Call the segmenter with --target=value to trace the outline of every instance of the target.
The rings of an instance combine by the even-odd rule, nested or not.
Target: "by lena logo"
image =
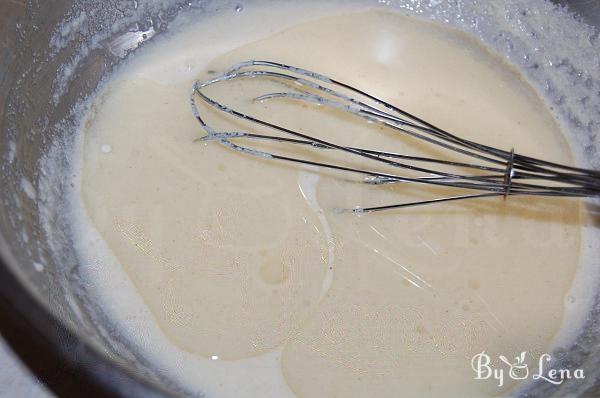
[[[493,379],[497,381],[499,388],[503,386],[507,377],[513,380],[524,380],[530,377],[534,380],[542,380],[555,385],[561,385],[565,380],[574,379],[584,379],[585,377],[583,369],[574,369],[576,370],[548,368],[549,363],[553,358],[548,354],[544,354],[539,357],[537,365],[537,369],[530,370],[526,362],[527,352],[522,352],[512,360],[507,359],[504,355],[499,355],[500,367],[494,367],[491,362],[491,357],[484,350],[480,353],[474,355],[471,361],[471,366],[475,374],[474,380],[482,380]]]

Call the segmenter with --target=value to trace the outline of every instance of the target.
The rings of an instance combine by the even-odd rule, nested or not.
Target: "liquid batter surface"
[[[514,387],[509,381],[500,389],[493,380],[473,380],[471,356],[482,351],[511,358],[526,350],[534,358],[545,352],[561,325],[563,303],[580,260],[580,205],[574,201],[533,198],[487,199],[358,216],[336,213],[333,208],[370,204],[386,204],[428,193],[422,188],[369,189],[315,169],[299,169],[271,161],[242,156],[212,142],[195,142],[203,133],[189,110],[190,85],[245,59],[267,59],[309,68],[362,88],[453,133],[486,144],[564,163],[573,162],[566,140],[545,105],[518,72],[470,37],[446,28],[389,12],[369,11],[335,15],[262,34],[253,42],[206,49],[190,34],[175,36],[131,62],[108,84],[91,109],[85,128],[81,193],[89,217],[131,282],[169,346],[186,353],[186,362],[169,364],[175,369],[200,361],[212,379],[194,386],[212,396],[230,396],[223,383],[243,383],[264,368],[260,393],[306,397],[499,396]],[[416,143],[335,113],[305,117],[296,104],[250,104],[242,86],[223,93],[229,104],[254,111],[296,129],[321,129],[350,139],[345,142],[411,153],[428,153]],[[174,63],[169,51],[191,67],[164,73]],[[212,114],[210,120],[223,128],[240,125]],[[229,368],[238,381],[223,376]]]

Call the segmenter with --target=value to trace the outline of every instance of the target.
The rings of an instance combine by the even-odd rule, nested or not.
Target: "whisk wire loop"
[[[372,212],[452,201],[500,196],[506,198],[513,195],[579,197],[600,197],[600,171],[579,168],[517,154],[513,149],[506,151],[459,137],[438,127],[369,93],[316,72],[276,62],[259,60],[241,62],[224,73],[205,82],[195,82],[190,99],[193,114],[207,134],[200,140],[212,140],[243,154],[363,175],[363,183],[375,185],[411,183],[468,190],[473,193],[380,206],[353,208],[352,212]],[[264,78],[293,84],[293,91],[268,93],[257,97],[253,101],[267,101],[286,99],[344,111],[370,122],[375,123],[448,152],[448,160],[344,145],[288,128],[237,110],[209,96],[204,92],[207,87],[236,80],[252,78]],[[343,152],[351,156],[376,162],[397,170],[408,170],[411,174],[386,172],[360,167],[345,166],[331,161],[319,161],[269,152],[238,144],[238,140],[259,140],[310,147],[318,150]],[[280,136],[249,131],[239,132],[218,132],[208,125],[201,113],[197,103],[198,99],[209,106],[248,123],[278,132]],[[469,162],[451,159],[451,153],[474,160]],[[437,165],[447,169],[433,168]]]

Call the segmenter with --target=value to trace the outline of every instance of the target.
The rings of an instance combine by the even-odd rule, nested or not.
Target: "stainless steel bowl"
[[[51,248],[40,222],[40,199],[23,190],[23,181],[37,181],[40,175],[39,160],[49,149],[55,137],[65,133],[74,117],[71,111],[74,103],[92,92],[101,80],[129,53],[144,42],[162,34],[177,15],[189,11],[202,12],[204,8],[232,6],[228,1],[176,0],[169,2],[137,1],[4,0],[0,5],[0,188],[0,329],[28,364],[59,394],[70,395],[74,391],[94,396],[166,396],[187,394],[166,377],[158,373],[137,353],[130,351],[127,345],[97,309],[93,297],[87,297],[77,275],[78,263],[70,247]],[[577,343],[560,354],[559,360],[567,367],[583,366],[587,371],[585,384],[566,383],[559,387],[537,384],[523,394],[530,396],[564,395],[568,392],[581,396],[600,396],[600,306],[596,305]],[[560,1],[589,24],[600,27],[600,1],[571,1]],[[59,236],[66,229],[60,215],[50,215],[53,232]],[[55,181],[52,188],[58,196],[62,192],[64,181]],[[38,272],[39,264],[44,264],[44,272]],[[77,20],[84,13],[86,21]],[[56,29],[62,23],[62,31]]]

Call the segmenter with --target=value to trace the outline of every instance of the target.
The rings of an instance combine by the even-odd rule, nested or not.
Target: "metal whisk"
[[[373,207],[358,207],[350,210],[354,212],[370,212],[451,201],[500,196],[507,197],[517,195],[575,197],[600,197],[600,171],[578,168],[517,154],[513,150],[507,151],[458,137],[364,91],[309,70],[270,61],[248,61],[237,64],[224,74],[204,82],[196,82],[193,86],[191,101],[193,113],[207,134],[199,140],[212,140],[241,153],[258,157],[320,167],[363,175],[362,182],[373,185],[407,183],[422,184],[445,187],[460,188],[465,194]],[[403,135],[412,137],[434,146],[448,154],[448,160],[343,145],[299,132],[236,110],[208,96],[204,92],[207,87],[228,81],[251,78],[260,78],[283,83],[290,87],[290,91],[266,94],[253,99],[257,101],[285,99],[320,105],[345,111],[371,123],[378,123]],[[240,140],[266,140],[280,143],[306,146],[311,149],[329,151],[341,151],[349,155],[371,160],[392,168],[393,172],[382,172],[362,167],[351,167],[330,161],[318,161],[269,152],[241,145]],[[197,103],[197,99],[222,112],[282,135],[261,134],[250,131],[235,131],[219,132],[210,127],[202,116]],[[466,162],[449,160],[451,154],[468,158]]]

